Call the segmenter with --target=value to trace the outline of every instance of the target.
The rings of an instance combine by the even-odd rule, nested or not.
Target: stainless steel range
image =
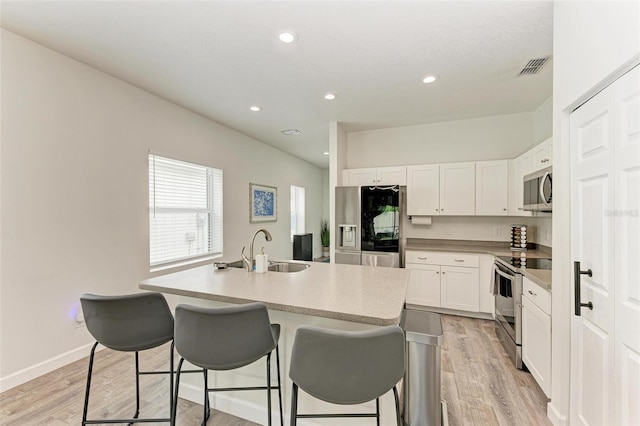
[[[521,268],[538,269],[551,269],[551,259],[545,258],[531,258],[516,256],[497,256],[495,263],[495,267],[493,292],[495,297],[496,333],[503,346],[514,362],[515,366],[519,369],[523,369],[522,358],[522,289],[523,289]]]

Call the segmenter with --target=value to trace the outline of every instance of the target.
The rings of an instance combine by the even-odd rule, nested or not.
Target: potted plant
[[[321,242],[323,249],[323,257],[329,257],[329,253],[330,253],[329,249],[330,243],[330,233],[328,223],[326,220],[322,220],[321,225],[321,230],[320,234]]]

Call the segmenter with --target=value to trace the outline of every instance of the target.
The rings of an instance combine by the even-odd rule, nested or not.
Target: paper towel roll
[[[432,223],[432,217],[430,216],[412,216],[411,219],[412,224],[417,225],[431,225]]]

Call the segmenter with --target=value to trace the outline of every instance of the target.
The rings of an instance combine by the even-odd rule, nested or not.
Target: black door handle
[[[581,303],[581,275],[586,275],[592,277],[593,274],[591,269],[584,271],[581,270],[580,263],[579,261],[574,261],[574,282],[575,292],[575,309],[574,314],[577,316],[581,316],[581,307],[587,307],[591,310],[593,309],[593,305],[591,301],[587,303]]]

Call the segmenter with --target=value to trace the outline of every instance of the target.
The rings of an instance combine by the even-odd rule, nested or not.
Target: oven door
[[[521,334],[519,330],[521,312],[518,304],[521,297],[522,288],[518,289],[518,275],[510,271],[496,263],[494,277],[495,311],[497,321],[498,321],[516,344],[521,344]]]

